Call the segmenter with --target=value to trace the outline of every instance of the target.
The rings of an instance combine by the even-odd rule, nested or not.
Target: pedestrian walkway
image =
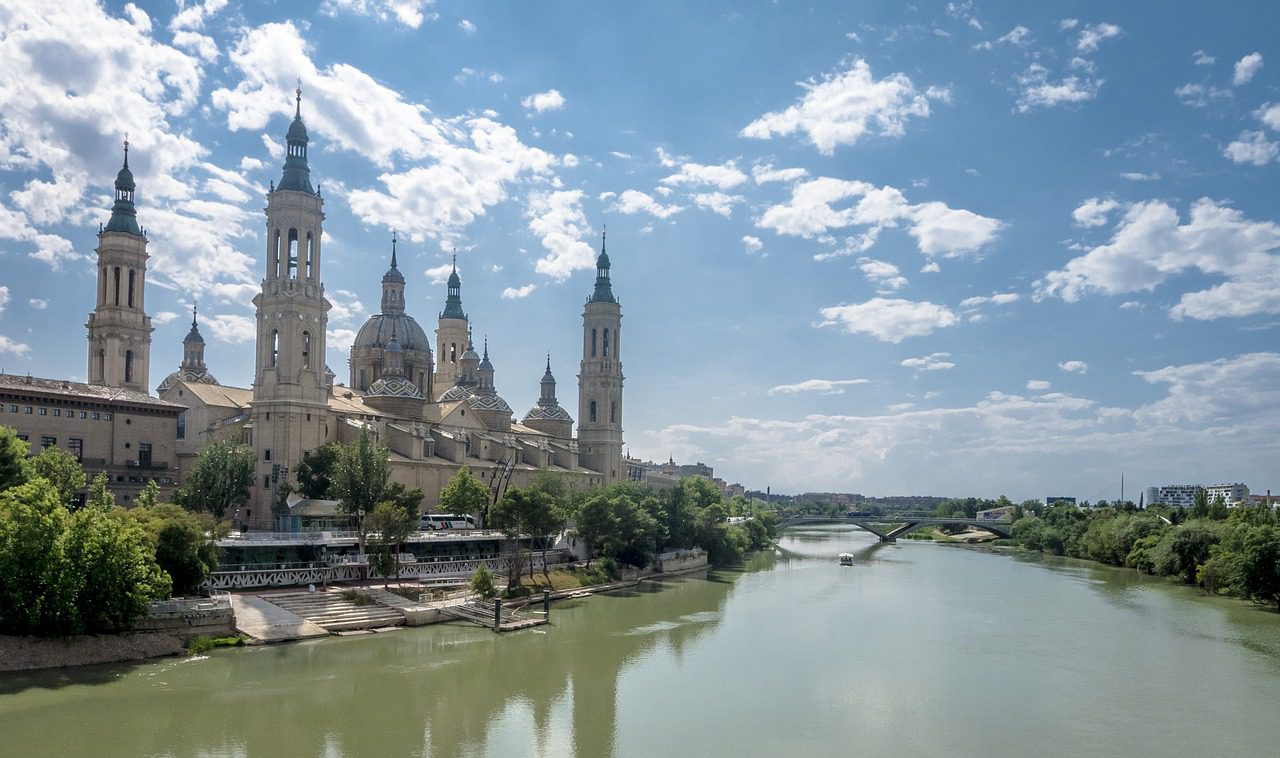
[[[332,633],[404,625],[406,615],[396,608],[388,607],[370,597],[365,605],[346,598],[340,590],[320,592],[299,592],[274,594],[267,596],[270,602]]]
[[[229,598],[235,614],[235,629],[257,642],[266,643],[296,640],[327,636],[328,632],[323,628],[292,612],[256,595],[238,594],[231,594]]]

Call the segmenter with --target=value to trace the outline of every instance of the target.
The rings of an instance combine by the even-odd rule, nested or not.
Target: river
[[[776,554],[756,555],[744,569],[641,584],[637,589],[554,604],[551,625],[501,637],[481,628],[452,624],[278,646],[221,650],[196,658],[0,676],[0,753],[26,756],[579,756],[1136,756],[1275,755],[1280,734],[1280,614],[1116,569],[1008,552],[911,542],[880,546],[869,534],[843,527],[787,530]],[[838,567],[836,555],[855,552],[856,566]]]

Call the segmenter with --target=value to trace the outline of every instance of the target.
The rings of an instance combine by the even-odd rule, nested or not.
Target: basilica
[[[165,481],[175,485],[203,447],[217,440],[240,440],[252,446],[257,463],[250,501],[234,518],[249,528],[272,528],[287,508],[297,465],[308,452],[330,442],[350,443],[365,430],[389,450],[392,480],[424,491],[423,512],[434,510],[444,485],[465,465],[497,494],[509,486],[527,485],[539,471],[558,472],[587,487],[625,480],[622,422],[621,308],[612,291],[609,259],[602,240],[595,283],[582,312],[583,341],[578,380],[577,437],[571,413],[560,404],[549,357],[541,377],[539,401],[519,420],[499,393],[487,344],[477,346],[462,301],[462,283],[455,264],[447,283],[447,299],[437,321],[434,349],[423,327],[407,312],[406,281],[399,268],[394,238],[382,282],[381,308],[360,329],[351,348],[345,386],[325,363],[329,303],[322,276],[323,198],[312,182],[299,90],[281,178],[267,193],[264,276],[253,302],[256,312],[256,361],[251,389],[222,385],[206,365],[204,341],[194,309],[180,367],[162,380],[153,397],[147,387],[152,327],[144,305],[148,237],[138,223],[126,142],[125,165],[117,177],[111,220],[98,234],[97,304],[88,321],[88,384],[61,383],[65,394],[115,395],[163,419],[176,420],[146,447],[171,452]]]

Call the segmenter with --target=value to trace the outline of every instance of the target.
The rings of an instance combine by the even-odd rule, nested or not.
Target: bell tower
[[[455,385],[462,372],[461,360],[470,340],[470,327],[467,315],[462,308],[460,294],[460,278],[457,272],[455,252],[453,259],[453,269],[447,281],[447,297],[444,310],[440,313],[436,333],[437,340],[436,363],[433,385],[436,390],[442,394]]]
[[[322,199],[311,183],[307,158],[308,134],[300,115],[301,87],[297,88],[295,116],[287,132],[287,154],[280,182],[269,191],[266,210],[267,246],[261,292],[253,298],[257,316],[257,346],[255,378],[250,412],[257,470],[250,509],[245,520],[253,527],[271,527],[271,510],[279,491],[304,454],[322,445],[328,436],[328,401],[331,381],[325,364],[327,315],[331,305],[325,297],[321,279]]]
[[[580,365],[578,430],[579,458],[582,465],[602,474],[605,484],[613,484],[625,478],[626,473],[623,464],[622,394],[624,377],[620,357],[620,304],[612,293],[610,277],[610,261],[605,249],[605,239],[602,233],[601,253],[598,258],[595,289],[583,308],[583,357]]]
[[[145,312],[145,281],[148,239],[137,223],[134,201],[135,182],[128,164],[128,139],[124,143],[124,163],[115,180],[115,199],[110,220],[98,233],[97,292],[95,310],[88,316],[88,383],[132,390],[147,394],[149,385],[149,352],[152,330],[151,321]]]

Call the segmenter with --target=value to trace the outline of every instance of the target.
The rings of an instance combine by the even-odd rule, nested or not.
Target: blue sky
[[[601,229],[607,224],[615,291],[624,305],[625,437],[634,456],[712,464],[720,475],[753,488],[904,494],[1117,497],[1122,472],[1129,486],[1236,481],[1280,491],[1280,169],[1280,9],[1272,3],[919,3],[463,3],[398,0],[97,4],[73,1],[0,7],[0,365],[7,372],[84,379],[84,319],[92,305],[94,232],[107,215],[123,134],[128,131],[141,220],[151,236],[147,307],[154,320],[151,386],[177,367],[192,302],[198,299],[210,368],[227,385],[252,383],[253,297],[262,274],[264,191],[278,177],[296,80],[301,78],[313,176],[326,196],[324,279],[332,302],[328,364],[345,380],[349,340],[377,305],[395,228],[410,311],[430,333],[443,303],[450,252],[457,248],[464,303],[478,335],[488,337],[499,390],[520,415],[533,404],[548,350],[563,404],[575,411],[582,302],[590,291]]]

